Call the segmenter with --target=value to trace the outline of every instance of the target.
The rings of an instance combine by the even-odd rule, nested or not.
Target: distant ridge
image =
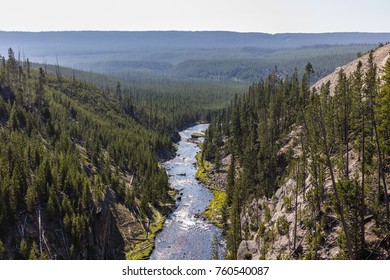
[[[70,31],[48,32],[8,32],[0,31],[0,53],[4,53],[4,50],[9,47],[38,51],[39,48],[51,48],[56,47],[58,51],[65,50],[67,45],[71,44],[74,47],[87,47],[97,50],[120,50],[127,49],[132,50],[142,48],[152,49],[157,48],[173,48],[180,49],[184,48],[188,49],[201,48],[228,48],[251,47],[268,48],[273,49],[278,48],[290,48],[328,44],[335,45],[362,44],[376,44],[390,41],[390,33],[359,33],[355,32],[349,33],[281,33],[277,34],[257,33],[244,33],[221,31],[145,31],[135,32],[131,31]]]

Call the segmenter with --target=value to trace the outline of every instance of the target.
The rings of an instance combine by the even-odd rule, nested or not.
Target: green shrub
[[[284,215],[282,216],[281,216],[277,219],[276,226],[279,233],[279,234],[284,235],[288,233],[289,231],[289,224],[286,217]]]
[[[248,253],[245,253],[244,258],[244,260],[252,260],[252,254],[250,252],[246,252]]]
[[[265,232],[266,228],[263,222],[261,221],[259,225],[258,234],[263,237]]]
[[[289,196],[283,196],[282,201],[283,199],[283,203],[285,207],[287,210],[291,210],[292,208],[292,204],[291,197]]]

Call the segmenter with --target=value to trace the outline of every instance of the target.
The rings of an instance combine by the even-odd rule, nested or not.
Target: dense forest
[[[279,50],[261,59],[249,58],[258,50],[254,48],[245,50],[249,56],[245,59],[215,59],[187,60],[180,63],[171,70],[177,74],[171,75],[164,75],[140,69],[134,70],[128,69],[129,65],[126,61],[107,62],[113,70],[110,75],[93,72],[87,72],[64,67],[58,65],[32,64],[35,69],[43,68],[47,72],[52,73],[59,77],[75,78],[93,83],[107,93],[114,92],[121,96],[123,103],[132,105],[135,115],[145,126],[150,127],[153,123],[156,129],[165,131],[166,133],[181,129],[198,121],[210,121],[217,111],[227,107],[235,95],[244,93],[252,80],[258,80],[277,70],[277,75],[291,75],[297,68],[300,76],[305,65],[309,59],[316,71],[312,76],[313,81],[318,80],[333,71],[335,67],[343,64],[353,59],[361,51],[369,47],[368,45],[353,46],[326,46],[308,47],[296,49]]]
[[[314,68],[309,62],[300,77],[296,69],[292,75],[280,76],[276,70],[266,78],[252,84],[246,94],[236,97],[229,106],[214,118],[207,132],[202,154],[203,166],[211,166],[207,162],[213,162],[209,180],[221,173],[225,180],[218,187],[226,193],[226,202],[220,209],[220,217],[227,233],[227,257],[231,259],[241,258],[282,259],[364,259],[389,259],[389,179],[390,157],[390,58],[386,63],[384,69],[380,69],[374,61],[375,54],[380,51],[389,54],[390,49],[387,45],[362,57],[354,62],[355,68],[351,73],[344,72],[342,66],[337,72],[338,77],[331,92],[331,81],[318,87],[312,87]]]
[[[253,81],[265,78],[273,71],[276,65],[282,75],[291,74],[296,67],[301,75],[305,65],[309,61],[317,69],[312,78],[314,81],[319,79],[332,72],[335,68],[348,62],[355,58],[363,52],[365,52],[373,47],[373,45],[348,45],[344,46],[336,45],[321,45],[317,46],[304,47],[289,49],[283,49],[269,52],[256,48],[246,48],[241,50],[247,56],[235,57],[236,56],[204,59],[189,59],[177,64],[171,71],[178,77],[188,77],[202,79],[226,80]]]
[[[31,64],[34,69],[44,68],[45,72],[52,73],[60,79],[64,77],[81,80],[94,84],[98,87],[106,94],[115,93],[124,109],[132,111],[134,117],[146,127],[167,133],[173,134],[177,131],[197,122],[209,122],[214,114],[228,105],[235,95],[244,93],[249,84],[245,82],[183,79],[173,78],[139,72],[133,72],[112,76],[99,73],[82,71],[64,67],[58,65],[36,64]]]
[[[143,235],[147,224],[152,228],[153,222],[162,224],[161,217],[171,208],[172,198],[168,193],[168,180],[165,170],[160,167],[157,161],[158,156],[168,156],[174,152],[171,135],[157,129],[145,127],[135,115],[134,107],[129,100],[123,101],[119,92],[105,92],[90,83],[47,73],[42,68],[33,71],[29,61],[16,60],[13,50],[9,49],[7,58],[1,56],[0,69],[0,253],[0,258],[17,259],[81,259],[124,258],[136,245],[128,240]],[[121,224],[124,216],[129,224],[133,220],[138,224],[129,229]]]

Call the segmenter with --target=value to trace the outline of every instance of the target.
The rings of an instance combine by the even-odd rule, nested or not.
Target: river
[[[196,169],[196,155],[199,151],[199,147],[191,139],[191,135],[195,132],[200,132],[207,129],[208,124],[200,124],[189,128],[180,132],[181,140],[178,144],[178,149],[175,158],[164,163],[166,169],[169,176],[169,180],[171,187],[177,190],[177,207],[175,211],[167,217],[162,230],[155,238],[155,247],[149,259],[156,260],[203,260],[212,259],[212,241],[215,235],[218,239],[220,259],[224,257],[224,247],[222,231],[200,215],[206,209],[213,197],[212,192],[197,181],[195,177]],[[202,137],[197,141],[203,141]]]

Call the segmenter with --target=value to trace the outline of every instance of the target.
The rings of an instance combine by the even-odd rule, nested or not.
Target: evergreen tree
[[[35,206],[36,206],[37,200],[37,198],[36,187],[33,185],[27,189],[26,198],[26,203],[28,211],[31,212],[33,211]]]
[[[6,253],[4,245],[1,239],[0,241],[0,260],[4,260],[6,257]]]
[[[29,260],[38,260],[39,258],[39,252],[37,243],[34,241],[33,241],[29,255]]]
[[[227,248],[228,252],[227,255],[227,259],[237,259],[237,253],[239,245],[241,241],[241,229],[240,212],[239,189],[239,185],[235,184],[233,195],[232,203],[230,211],[230,228],[227,234]]]
[[[230,205],[231,205],[233,198],[233,194],[235,187],[235,160],[234,155],[232,155],[230,164],[227,177],[227,187],[226,191],[227,197],[227,204]]]
[[[390,57],[386,63],[384,67],[384,73],[383,80],[384,82],[378,97],[378,103],[377,101],[378,107],[378,132],[380,136],[381,145],[383,148],[383,158],[389,159],[390,153]]]
[[[38,109],[41,110],[42,110],[44,94],[44,85],[46,81],[45,73],[43,69],[41,68],[39,68],[39,73],[37,86],[36,93],[36,98],[35,102]]]
[[[27,243],[25,239],[22,239],[20,245],[19,251],[20,255],[22,258],[23,259],[27,260],[29,256],[29,251]]]
[[[219,245],[218,236],[216,234],[213,236],[212,243],[212,259],[214,260],[218,260],[220,259],[219,252]]]
[[[366,117],[367,112],[366,108],[364,92],[362,91],[363,84],[362,63],[363,62],[359,61],[356,69],[353,74],[352,81],[352,89],[353,93],[358,100],[357,105],[355,109],[361,115],[354,117],[358,120],[360,120],[361,126],[361,147],[360,151],[361,157],[361,173],[362,175],[360,187],[360,213],[359,217],[360,227],[360,247],[359,254],[362,255],[364,254],[365,246],[365,222],[364,222],[366,207],[365,198],[366,194],[365,187],[365,175],[366,171],[365,164],[365,151]]]
[[[383,156],[379,138],[377,123],[375,113],[375,107],[374,100],[377,94],[377,67],[373,60],[373,50],[369,54],[368,63],[369,67],[366,73],[365,80],[365,91],[369,99],[369,111],[370,119],[374,133],[376,147],[377,151],[378,163],[378,172],[380,180],[378,180],[378,202],[380,202],[383,193],[385,202],[386,216],[387,223],[389,226],[390,218],[390,211],[385,173],[383,165]],[[383,186],[383,191],[381,185],[381,179]]]

